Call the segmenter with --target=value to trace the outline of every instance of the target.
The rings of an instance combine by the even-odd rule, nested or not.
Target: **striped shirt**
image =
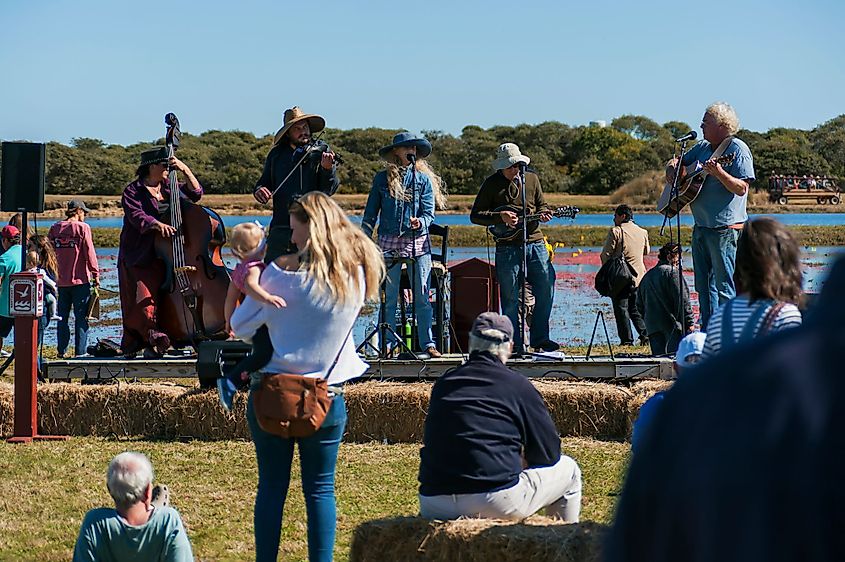
[[[769,300],[760,300],[750,303],[747,295],[740,295],[720,306],[712,315],[707,326],[707,337],[702,354],[703,359],[718,354],[722,348],[722,320],[725,308],[729,303],[733,303],[732,308],[732,330],[734,341],[738,341],[746,324],[760,307],[765,307],[764,311],[753,331],[756,336],[766,318],[767,312],[774,303]],[[786,303],[778,313],[769,331],[771,333],[800,326],[802,322],[801,313],[794,304]]]

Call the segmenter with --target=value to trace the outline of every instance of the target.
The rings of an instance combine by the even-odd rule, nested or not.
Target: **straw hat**
[[[523,163],[527,165],[530,161],[530,158],[521,154],[519,147],[513,143],[504,143],[497,148],[496,157],[492,164],[493,169],[498,170],[505,169],[517,163]]]
[[[303,120],[308,120],[310,130],[312,134],[322,131],[325,127],[325,119],[321,116],[314,114],[306,114],[297,106],[285,111],[283,119],[283,127],[278,130],[274,137],[274,146],[279,143],[283,136],[294,124]]]

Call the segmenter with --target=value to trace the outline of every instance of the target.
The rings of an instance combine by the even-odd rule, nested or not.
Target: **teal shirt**
[[[140,526],[129,525],[113,508],[99,508],[89,511],[82,524],[74,551],[73,562],[193,562],[192,549],[179,514],[175,509],[168,507],[154,509],[147,523]]]
[[[18,244],[11,247],[0,256],[0,276],[2,276],[2,284],[0,287],[0,315],[8,317],[11,317],[9,304],[10,288],[10,276],[21,271],[22,267],[21,257],[21,245]]]

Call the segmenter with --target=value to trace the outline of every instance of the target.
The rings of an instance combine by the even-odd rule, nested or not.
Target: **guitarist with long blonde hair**
[[[755,178],[752,155],[748,146],[734,136],[739,129],[739,119],[734,109],[725,102],[717,102],[706,108],[701,125],[704,139],[695,145],[683,156],[682,164],[686,166],[700,161],[707,175],[700,192],[690,205],[695,221],[692,239],[692,250],[695,286],[699,296],[700,322],[703,330],[714,309],[736,295],[733,277],[735,266],[737,243],[743,226],[747,219],[747,200],[750,184]],[[667,182],[672,182],[679,163],[676,157],[666,165]],[[733,156],[732,162],[724,167],[713,157]]]

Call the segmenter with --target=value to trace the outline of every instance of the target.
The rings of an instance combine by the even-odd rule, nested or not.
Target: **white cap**
[[[687,358],[694,355],[701,355],[703,351],[706,339],[706,333],[700,332],[693,332],[685,337],[680,341],[675,360],[677,364],[680,368],[685,368],[693,365],[696,361],[688,362]]]

